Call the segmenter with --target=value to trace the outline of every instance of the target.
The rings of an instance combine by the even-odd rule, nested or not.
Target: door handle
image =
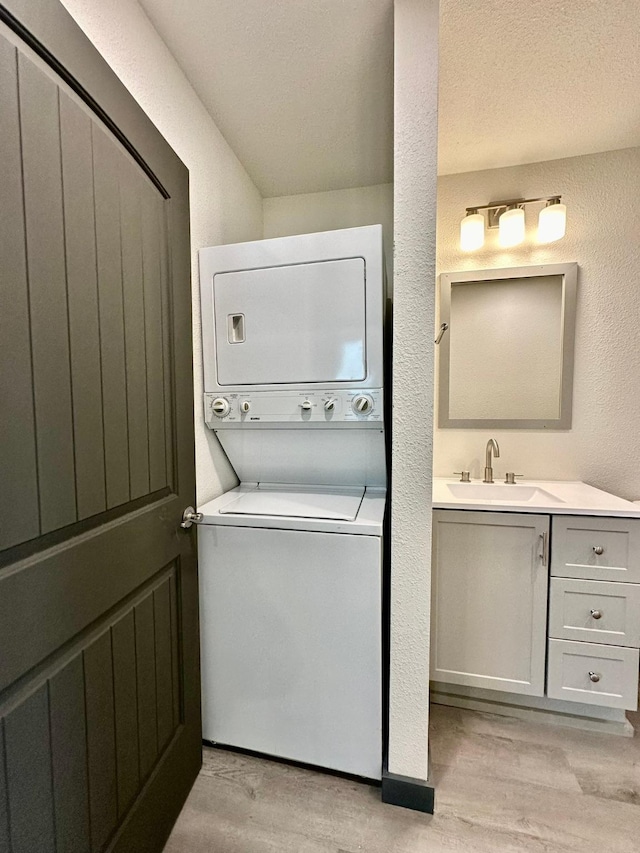
[[[200,512],[196,512],[191,505],[184,510],[180,527],[183,529],[190,529],[194,523],[200,523],[203,519],[203,514]]]

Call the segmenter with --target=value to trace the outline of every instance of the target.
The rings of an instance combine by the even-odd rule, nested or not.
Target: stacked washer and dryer
[[[215,430],[241,485],[200,507],[199,544],[203,710],[203,737],[209,741],[375,779],[382,777],[382,539],[386,492],[383,380],[383,326],[385,283],[381,225],[201,249],[200,267],[206,425]]]

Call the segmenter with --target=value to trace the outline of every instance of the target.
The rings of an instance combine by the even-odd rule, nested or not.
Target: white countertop
[[[514,485],[506,485],[501,481],[486,485],[480,480],[474,480],[470,483],[461,483],[458,478],[433,478],[433,509],[467,509],[530,513],[584,515],[622,517],[640,517],[640,505],[636,504],[595,488],[579,481],[552,481],[520,480]]]

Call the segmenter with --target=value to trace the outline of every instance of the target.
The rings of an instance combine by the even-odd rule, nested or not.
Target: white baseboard
[[[597,707],[539,697],[529,697],[478,688],[432,682],[430,692],[430,700],[436,704],[449,706],[518,718],[530,722],[539,722],[613,734],[629,737],[633,737],[634,729],[623,710]]]

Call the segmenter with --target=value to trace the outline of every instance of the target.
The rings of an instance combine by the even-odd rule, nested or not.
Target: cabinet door
[[[525,514],[439,510],[434,512],[434,528],[432,652],[432,679],[446,683],[480,687],[520,694],[544,696],[548,567],[549,517]]]

